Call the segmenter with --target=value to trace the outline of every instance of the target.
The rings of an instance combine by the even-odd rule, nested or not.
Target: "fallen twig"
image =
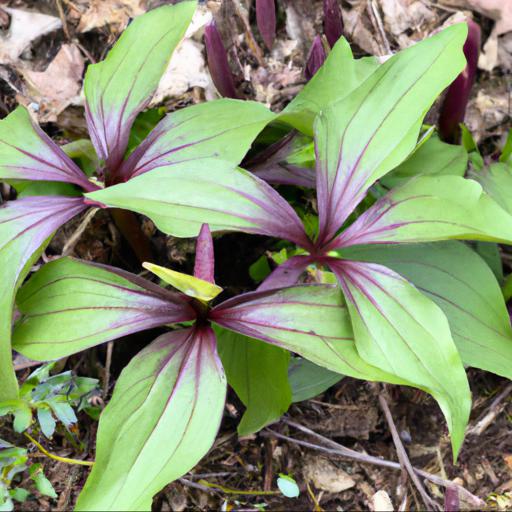
[[[206,492],[210,492],[214,491],[223,493],[228,494],[236,495],[259,496],[277,495],[280,494],[279,491],[265,491],[243,490],[229,488],[217,483],[212,483],[202,480],[196,483],[184,478],[180,478],[179,481],[183,484],[187,486],[201,490]]]
[[[261,432],[261,436],[271,436],[315,450],[329,454],[352,459],[362,463],[367,463],[396,470],[401,470],[400,464],[396,462],[373,456],[350,449],[325,437],[310,429],[293,421],[288,418],[284,417],[281,421],[294,428],[317,439],[329,447],[323,446],[309,442],[293,438],[274,431],[268,428]],[[419,469],[413,467],[414,472],[419,476],[428,480],[436,485],[444,487],[455,486],[464,500],[471,504],[476,508],[484,507],[486,503],[463,487],[453,482]]]
[[[395,425],[390,409],[385,396],[385,389],[379,395],[379,402],[383,411],[391,433],[401,467],[408,474],[419,493],[425,505],[429,508],[440,510],[443,508],[429,496],[419,479],[413,468]]]
[[[497,395],[488,408],[485,414],[483,414],[476,424],[467,430],[467,435],[481,435],[492,423],[501,412],[506,405],[502,403],[512,392],[512,383],[509,383],[502,392]]]
[[[104,380],[103,387],[103,395],[106,399],[109,390],[110,376],[110,372],[112,360],[113,346],[113,342],[109,342],[107,345],[106,355],[105,370]]]
[[[78,227],[71,236],[66,243],[62,251],[62,256],[66,256],[70,255],[73,251],[77,243],[96,213],[100,208],[93,208],[89,210]]]

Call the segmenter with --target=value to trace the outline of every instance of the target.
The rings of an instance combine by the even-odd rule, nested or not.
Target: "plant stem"
[[[26,432],[24,432],[25,437],[26,437],[46,456],[52,459],[57,461],[62,462],[69,464],[87,466],[93,466],[94,462],[92,461],[86,461],[57,456],[51,453],[47,450],[37,441],[29,434]]]
[[[290,426],[297,429],[302,432],[316,438],[327,446],[323,446],[284,435],[267,428],[259,434],[263,437],[272,436],[286,441],[329,454],[349,458],[362,463],[368,463],[391,469],[402,470],[400,463],[374,456],[368,455],[346,447],[316,432],[285,417],[280,420]],[[465,489],[465,488],[453,482],[419,469],[413,467],[414,472],[419,476],[428,480],[436,485],[445,487],[452,486],[456,486],[461,496],[462,496],[477,509],[485,506],[485,502]]]
[[[233,489],[217,484],[210,483],[202,479],[197,482],[201,485],[213,489],[219,490],[227,494],[246,495],[257,496],[272,495],[276,495],[280,493],[277,491],[248,491]]]
[[[141,263],[145,261],[152,262],[154,261],[154,257],[151,242],[142,230],[137,217],[134,213],[127,210],[113,208],[109,210],[116,226],[122,235],[128,243],[136,256]]]

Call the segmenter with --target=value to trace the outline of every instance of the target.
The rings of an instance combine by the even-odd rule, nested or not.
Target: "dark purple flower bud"
[[[325,50],[323,46],[321,37],[317,35],[314,39],[308,55],[304,72],[305,78],[309,81],[315,74],[322,65],[326,58],[326,54]]]
[[[454,486],[448,486],[445,491],[444,504],[444,512],[460,512],[460,504],[458,492],[457,488]]]
[[[344,27],[341,9],[338,4],[337,0],[323,0],[323,11],[324,17],[323,26],[325,35],[330,46],[332,48],[338,40],[343,34]]]
[[[468,20],[468,35],[463,49],[467,62],[466,67],[449,87],[442,104],[440,111],[438,123],[440,136],[443,141],[450,143],[458,143],[460,139],[460,125],[464,120],[466,109],[469,99],[472,87],[475,81],[481,40],[481,31],[479,25],[472,20]]]
[[[265,44],[270,51],[274,42],[276,31],[276,15],[275,0],[256,0],[256,17],[258,28]]]
[[[230,69],[227,54],[219,32],[214,21],[211,21],[205,28],[205,42],[207,57],[208,67],[214,83],[220,95],[230,98],[238,98],[235,87],[233,76]]]
[[[207,281],[211,283],[215,284],[214,275],[214,269],[215,265],[213,241],[208,224],[203,224],[202,226],[196,242],[196,251],[194,271],[194,277]]]

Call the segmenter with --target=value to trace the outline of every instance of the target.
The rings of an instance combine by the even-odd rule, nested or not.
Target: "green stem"
[[[261,496],[276,495],[281,493],[275,491],[247,491],[234,489],[223,486],[219,484],[214,484],[210,483],[202,479],[197,482],[206,487],[218,490],[227,494],[246,495],[257,496]]]
[[[78,465],[89,466],[93,466],[94,462],[90,461],[86,461],[68,458],[55,455],[46,450],[42,445],[26,432],[23,433],[43,454],[51,459],[69,464]]]

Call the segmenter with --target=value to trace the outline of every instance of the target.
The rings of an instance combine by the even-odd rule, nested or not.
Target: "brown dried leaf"
[[[496,35],[504,34],[512,30],[512,0],[442,0],[442,4],[449,6],[465,9],[473,10],[495,21],[496,23],[495,29]]]
[[[122,30],[127,24],[129,19],[139,15],[146,11],[142,6],[143,0],[92,0],[90,5],[86,12],[82,15],[80,22],[77,28],[78,32],[87,32],[95,28],[99,28],[104,26],[108,26],[116,31]]]
[[[312,482],[317,489],[332,493],[338,493],[354,487],[356,484],[355,480],[343,470],[337,467],[325,458],[317,457],[306,460],[303,470],[303,474],[305,479]]]
[[[18,97],[20,102],[27,106],[32,103],[38,103],[38,117],[40,122],[56,121],[58,115],[78,97],[81,87],[81,82],[84,69],[84,60],[78,48],[72,44],[64,44],[46,70],[41,72],[24,69],[20,69],[28,85],[28,97]]]
[[[23,51],[36,39],[50,32],[56,30],[62,26],[60,19],[55,17],[35,12],[21,10],[4,7],[3,10],[9,14],[11,19],[9,29],[6,35],[0,35],[0,64],[14,64]]]
[[[395,510],[391,500],[387,492],[383,490],[379,490],[372,496],[371,503],[371,507],[373,511],[380,512],[392,512]]]
[[[381,49],[375,35],[367,26],[371,26],[364,13],[357,9],[353,9],[349,10],[343,10],[343,18],[345,25],[345,32],[349,40],[354,42],[364,51],[371,55],[381,55]]]

